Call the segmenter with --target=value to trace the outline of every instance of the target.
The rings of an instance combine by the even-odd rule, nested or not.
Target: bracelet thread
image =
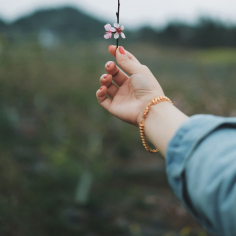
[[[145,136],[145,119],[146,119],[152,105],[155,105],[161,102],[166,101],[172,104],[173,105],[172,101],[167,97],[165,96],[159,96],[151,100],[151,102],[149,103],[144,111],[142,118],[143,118],[139,125],[140,133],[142,141],[144,147],[148,152],[153,153],[153,154],[158,152],[160,150],[156,149],[151,149],[148,145]]]

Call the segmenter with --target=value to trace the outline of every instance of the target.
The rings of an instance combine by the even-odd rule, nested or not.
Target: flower
[[[125,35],[122,31],[124,30],[124,26],[122,25],[121,27],[118,23],[114,23],[114,27],[113,28],[110,24],[106,24],[105,27],[106,31],[107,31],[105,35],[104,36],[105,39],[107,39],[111,38],[113,33],[114,33],[114,38],[117,39],[119,38],[119,34],[121,34],[121,37],[125,39],[126,38]]]
[[[118,39],[119,38],[119,34],[121,34],[121,37],[125,39],[126,38],[124,33],[122,31],[124,30],[124,26],[122,25],[121,27],[118,23],[114,23],[115,29],[116,27],[116,32],[114,36],[115,39]]]
[[[105,35],[104,36],[105,39],[108,39],[112,37],[112,33],[116,32],[116,29],[109,24],[106,24],[105,27],[106,31],[107,31]]]

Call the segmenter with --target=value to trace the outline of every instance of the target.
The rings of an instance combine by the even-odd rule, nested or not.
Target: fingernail
[[[103,85],[100,89],[101,91],[103,89]]]
[[[105,73],[104,78],[107,78],[108,74],[106,74]]]
[[[112,62],[112,61],[108,62],[107,62],[106,66],[109,68]]]
[[[123,47],[121,45],[119,48],[119,52],[124,55],[125,53],[125,51]]]

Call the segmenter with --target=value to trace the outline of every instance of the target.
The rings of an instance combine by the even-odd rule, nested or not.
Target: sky
[[[140,26],[147,25],[155,27],[161,27],[171,21],[180,21],[184,22],[195,23],[199,17],[210,17],[231,24],[236,24],[236,0],[120,0],[121,4],[120,22],[129,28],[137,28]],[[4,0],[0,0],[0,18],[10,22],[21,16],[31,13],[38,9],[55,7],[68,5],[77,7],[94,16],[111,23],[116,22],[117,0]]]

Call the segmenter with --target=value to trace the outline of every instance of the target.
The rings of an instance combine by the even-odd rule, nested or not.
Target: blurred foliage
[[[147,27],[142,29],[138,32],[138,36],[141,41],[148,41],[159,44],[169,46],[179,47],[186,48],[203,48],[226,47],[236,47],[236,26],[228,26],[225,24],[216,20],[204,18],[201,18],[196,25],[190,25],[186,23],[172,22],[162,29],[155,29]]]
[[[4,31],[6,27],[6,26],[5,22],[0,19],[0,32]]]
[[[95,93],[99,86],[99,76],[104,73],[104,64],[113,58],[108,54],[106,43],[79,43],[71,45],[59,44],[49,49],[36,42],[9,43],[6,39],[1,38],[0,70],[0,169],[0,231],[1,235],[91,235],[194,235],[207,235],[186,212],[172,195],[167,183],[162,159],[145,152],[141,144],[138,130],[134,127],[125,124],[110,115],[100,107],[96,100]],[[200,113],[209,113],[217,115],[232,116],[236,114],[235,104],[235,57],[228,49],[202,50],[184,50],[161,48],[148,44],[130,44],[126,42],[124,46],[138,57],[142,63],[148,65],[162,86],[166,94],[173,100],[175,105],[189,115]],[[81,176],[87,169],[93,175],[93,181],[86,205],[81,205],[75,200]]]

